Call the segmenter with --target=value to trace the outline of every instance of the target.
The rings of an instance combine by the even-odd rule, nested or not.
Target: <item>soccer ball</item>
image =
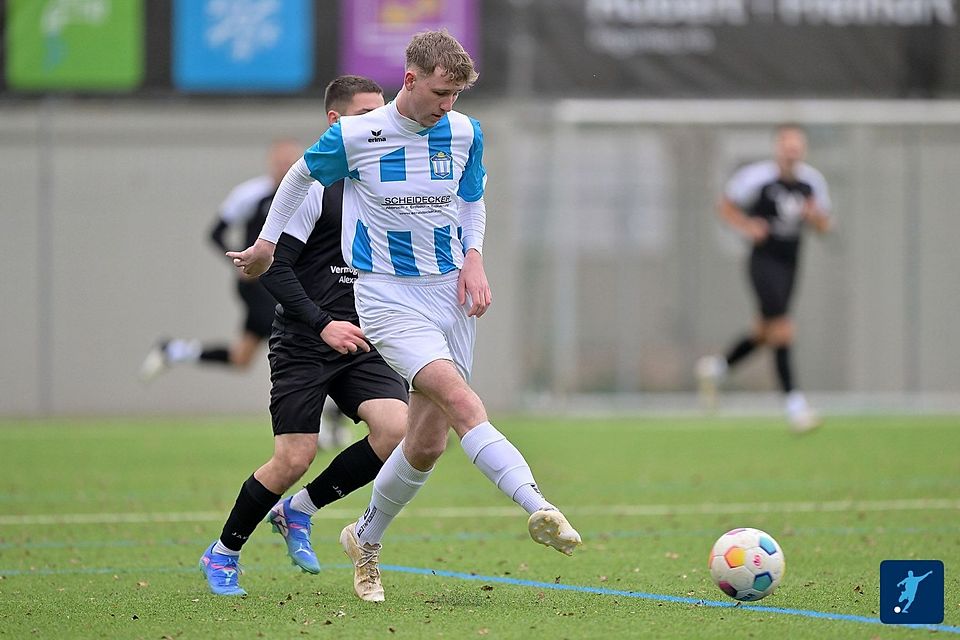
[[[719,588],[730,597],[740,601],[755,601],[773,593],[781,581],[785,571],[785,559],[780,545],[766,532],[751,528],[738,528],[723,534],[715,543],[710,554],[709,565],[712,578]]]

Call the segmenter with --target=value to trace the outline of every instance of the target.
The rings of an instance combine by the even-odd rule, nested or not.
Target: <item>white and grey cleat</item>
[[[355,530],[356,523],[351,523],[342,530],[340,537],[341,544],[346,554],[354,564],[354,589],[357,596],[362,600],[370,602],[383,602],[385,598],[384,592],[380,577],[379,564],[380,544],[361,544],[358,539]]]
[[[543,509],[535,512],[528,518],[528,530],[532,539],[539,543],[553,548],[567,555],[572,555],[576,547],[582,544],[581,536],[569,523],[565,517],[558,509]]]

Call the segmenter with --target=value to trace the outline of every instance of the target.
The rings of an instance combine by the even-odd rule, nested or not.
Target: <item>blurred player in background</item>
[[[276,301],[258,280],[238,272],[236,291],[245,310],[244,324],[241,333],[230,343],[203,343],[197,339],[160,339],[148,353],[140,369],[140,379],[148,383],[175,364],[211,365],[243,371],[248,369],[263,342],[269,338]],[[302,145],[294,140],[276,140],[268,150],[268,173],[246,181],[235,187],[220,206],[219,215],[210,232],[210,240],[220,250],[225,252],[230,250],[226,237],[231,228],[241,228],[243,246],[248,246],[255,241],[262,227],[279,184],[289,167],[301,157]],[[344,425],[344,417],[334,402],[328,402],[322,416],[318,442],[321,449],[336,449],[345,445],[350,437],[350,430]]]
[[[528,513],[528,532],[536,541],[570,555],[582,540],[560,511],[544,498],[525,459],[513,444],[490,423],[483,403],[469,385],[477,320],[490,306],[491,293],[483,267],[482,249],[485,229],[483,138],[478,122],[452,109],[457,96],[477,79],[472,59],[446,30],[418,33],[408,45],[403,86],[395,100],[382,109],[332,126],[287,173],[275,198],[263,232],[253,247],[232,255],[237,265],[253,276],[269,267],[279,235],[316,179],[327,186],[349,176],[345,186],[344,253],[348,263],[357,268],[356,301],[363,331],[391,366],[412,385],[406,436],[375,478],[371,503],[359,520],[344,527],[339,540],[354,564],[354,590],[365,601],[384,601],[378,564],[384,531],[425,482],[446,445],[451,426],[471,462],[508,497]]]
[[[273,266],[260,280],[279,302],[270,340],[271,396],[270,408],[275,444],[273,456],[244,482],[220,536],[203,553],[200,564],[212,592],[219,595],[245,595],[239,584],[239,555],[243,545],[264,517],[283,536],[291,561],[305,571],[316,574],[321,569],[310,540],[311,516],[319,509],[373,480],[404,434],[407,415],[405,383],[368,344],[359,326],[353,293],[357,272],[345,263],[341,248],[344,185],[342,180],[326,188],[315,183],[278,240]],[[289,498],[280,497],[307,471],[317,452],[317,431],[325,397],[331,396],[351,419],[366,422],[371,434],[342,451],[315,479]],[[325,96],[328,124],[333,125],[342,116],[359,115],[383,106],[382,88],[368,78],[342,75],[328,85]]]
[[[240,274],[236,283],[236,290],[246,312],[241,333],[231,342],[204,344],[198,339],[161,339],[148,354],[140,370],[140,377],[145,382],[149,382],[174,365],[183,364],[213,365],[243,370],[248,368],[261,345],[270,335],[276,301],[257,279]],[[210,239],[218,250],[225,252],[230,250],[226,240],[227,231],[232,227],[242,227],[244,242],[252,242],[258,235],[280,182],[288,169],[301,155],[301,145],[292,140],[278,140],[271,145],[268,154],[268,173],[246,181],[235,187],[220,206],[219,215],[210,232]]]
[[[794,335],[794,327],[789,311],[797,271],[802,231],[807,225],[822,234],[830,230],[833,222],[827,184],[821,173],[804,162],[807,150],[807,136],[799,125],[785,124],[775,130],[774,159],[751,164],[739,169],[727,184],[719,209],[722,219],[751,242],[753,246],[749,261],[749,278],[757,303],[759,313],[752,331],[738,339],[724,355],[705,356],[697,362],[696,371],[705,402],[712,405],[718,384],[728,372],[761,346],[768,346],[773,350],[777,379],[785,397],[785,413],[792,428],[798,432],[810,431],[820,425],[822,420],[809,405],[803,393],[797,389],[791,363],[791,351]]]

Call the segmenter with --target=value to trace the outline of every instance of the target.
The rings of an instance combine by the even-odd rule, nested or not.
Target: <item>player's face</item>
[[[328,125],[332,125],[339,121],[341,116],[349,116],[362,115],[385,105],[382,94],[378,93],[370,92],[368,93],[356,93],[341,111],[333,109],[327,112],[328,120]]]
[[[271,148],[268,159],[269,171],[276,184],[279,185],[282,179],[292,165],[298,161],[303,154],[303,148],[292,141],[276,142]]]
[[[791,169],[798,163],[803,161],[806,156],[807,148],[807,143],[805,134],[798,129],[786,128],[779,132],[776,139],[775,150],[776,159],[778,163],[782,168]]]
[[[382,94],[376,93],[359,93],[354,95],[344,112],[341,114],[351,116],[365,114],[385,105]]]
[[[406,72],[404,83],[404,89],[409,92],[409,100],[408,104],[411,117],[423,127],[433,127],[447,112],[451,111],[460,93],[464,88],[466,84],[455,82],[449,78],[444,70],[438,67],[433,73],[428,75],[410,70]]]

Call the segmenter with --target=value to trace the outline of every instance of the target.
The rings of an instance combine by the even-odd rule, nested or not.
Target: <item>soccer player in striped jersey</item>
[[[327,185],[344,178],[343,252],[347,263],[359,271],[355,294],[363,333],[412,387],[406,435],[375,479],[372,500],[363,517],[342,529],[341,542],[355,566],[354,589],[362,600],[381,601],[385,599],[378,568],[381,540],[387,526],[423,485],[446,446],[448,429],[452,427],[469,459],[507,496],[528,512],[528,531],[535,540],[569,555],[582,540],[560,511],[543,497],[523,456],[489,421],[483,403],[469,385],[477,320],[493,301],[481,259],[485,229],[483,137],[479,123],[452,108],[460,93],[477,79],[472,60],[455,38],[444,30],[418,33],[407,47],[403,85],[395,100],[375,112],[342,120],[326,132],[285,176],[258,241],[245,251],[227,253],[244,272],[255,276],[270,266],[275,241],[315,179]]]
[[[803,393],[796,388],[791,362],[794,327],[789,311],[797,271],[802,231],[808,226],[823,234],[832,228],[831,205],[826,181],[820,172],[804,162],[807,150],[807,137],[799,125],[785,124],[776,129],[774,159],[743,166],[729,181],[720,204],[720,214],[725,221],[753,244],[749,265],[750,282],[757,301],[758,315],[752,331],[737,340],[724,355],[706,356],[697,362],[696,370],[702,393],[708,403],[712,402],[718,384],[728,371],[761,346],[768,346],[773,350],[776,375],[785,398],[785,413],[793,430],[800,433],[812,430],[821,424],[821,419],[809,405]]]
[[[371,482],[405,433],[407,389],[404,381],[367,343],[359,326],[352,289],[357,272],[344,262],[340,244],[343,184],[342,180],[325,188],[316,182],[279,239],[273,268],[260,279],[279,302],[270,339],[271,393],[270,409],[274,436],[274,455],[244,482],[219,537],[202,553],[201,566],[212,592],[221,595],[242,595],[246,592],[238,585],[240,549],[264,517],[284,539],[291,561],[306,572],[317,573],[320,567],[311,543],[311,516],[320,508]],[[324,400],[329,395],[353,421],[365,421],[371,434],[343,450],[311,483],[287,499],[280,497],[307,471],[317,451],[317,432]],[[382,90],[374,81],[358,76],[342,76],[329,83],[325,96],[328,124],[333,124],[342,115],[359,115],[383,106]]]

